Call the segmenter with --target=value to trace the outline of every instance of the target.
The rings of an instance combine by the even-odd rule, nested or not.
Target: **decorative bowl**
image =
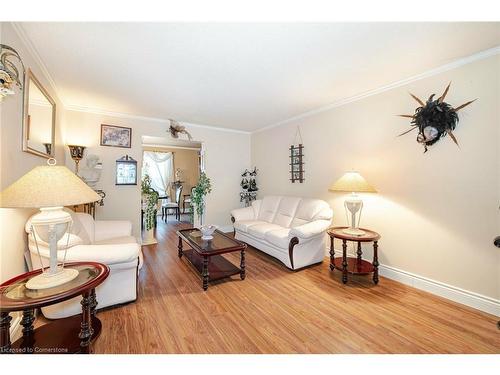
[[[200,230],[202,233],[202,237],[200,237],[204,240],[209,240],[213,239],[213,234],[217,228],[217,226],[213,225],[202,225],[201,227],[200,225]]]

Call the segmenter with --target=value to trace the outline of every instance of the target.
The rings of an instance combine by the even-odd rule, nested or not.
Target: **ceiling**
[[[164,119],[173,118],[179,121],[249,131],[259,129],[343,99],[410,77],[500,44],[500,23],[290,23],[286,24],[158,23],[22,23],[22,28],[35,47],[56,85],[60,97],[65,105]]]

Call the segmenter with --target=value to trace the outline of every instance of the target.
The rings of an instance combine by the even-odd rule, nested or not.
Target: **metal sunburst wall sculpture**
[[[398,115],[407,118],[411,118],[411,128],[398,136],[402,136],[418,128],[417,142],[421,143],[424,147],[424,153],[428,151],[428,146],[431,146],[447,135],[451,138],[456,145],[459,146],[458,142],[453,132],[457,125],[459,120],[457,112],[461,109],[469,105],[477,99],[472,100],[454,108],[449,104],[444,101],[452,82],[450,82],[443,93],[438,99],[434,100],[435,93],[429,97],[426,103],[411,93],[409,94],[421,105],[415,111],[415,115]]]

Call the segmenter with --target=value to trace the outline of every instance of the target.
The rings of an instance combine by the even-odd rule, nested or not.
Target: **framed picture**
[[[101,124],[101,130],[100,145],[103,146],[118,147],[127,148],[131,148],[131,141],[132,129],[127,127],[114,126],[110,125]]]
[[[127,155],[117,160],[116,161],[116,178],[115,185],[137,185],[137,161]]]

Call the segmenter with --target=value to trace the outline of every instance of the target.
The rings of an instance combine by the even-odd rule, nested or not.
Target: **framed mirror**
[[[47,158],[54,156],[55,142],[55,124],[56,106],[54,101],[34,75],[32,71],[28,69],[24,87],[24,104],[23,135],[23,151]]]

